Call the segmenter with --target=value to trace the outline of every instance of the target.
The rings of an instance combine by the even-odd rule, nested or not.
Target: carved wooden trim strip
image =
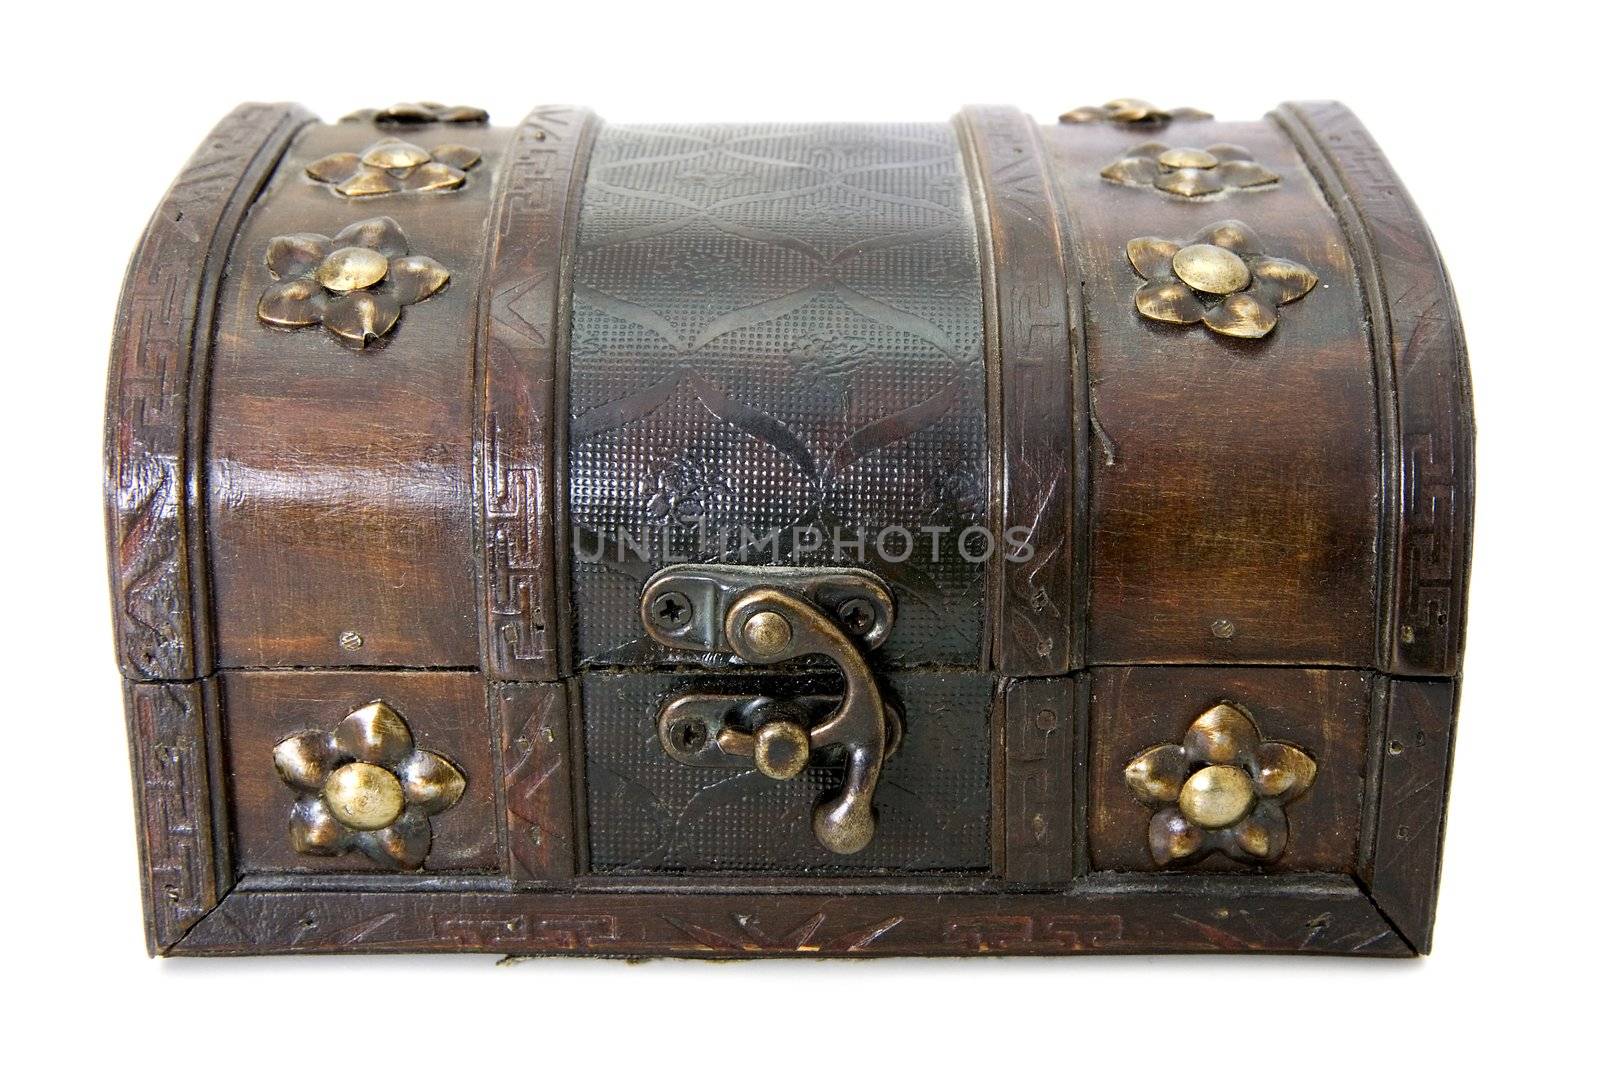
[[[222,812],[215,798],[209,757],[205,691],[199,682],[180,683],[127,683],[125,689],[136,806],[147,939],[151,954],[165,952],[218,903],[229,873],[224,854],[214,839],[213,814]]]
[[[1069,279],[1056,199],[1035,124],[1018,109],[974,106],[963,110],[957,121],[986,213],[988,260],[985,294],[996,316],[989,328],[992,367],[998,366],[998,451],[998,532],[1006,550],[1013,549],[1012,535],[1025,536],[1034,553],[1025,560],[992,559],[990,653],[995,671],[1016,676],[1059,674],[1070,670],[1080,650],[1075,586],[1077,458],[1074,431],[1078,409],[1074,375],[1074,310],[1069,298]]]
[[[1437,897],[1454,729],[1456,681],[1387,680],[1386,707],[1379,726],[1377,804],[1366,877],[1374,901],[1419,954],[1429,952]]]
[[[1356,263],[1371,314],[1373,343],[1379,369],[1381,445],[1385,460],[1383,596],[1379,622],[1378,667],[1397,674],[1446,675],[1458,672],[1465,630],[1465,598],[1469,563],[1473,474],[1473,426],[1465,347],[1448,278],[1418,210],[1365,129],[1342,104],[1321,102],[1286,105],[1272,115],[1296,143],[1329,197],[1357,253]]]
[[[1013,886],[1064,885],[1073,876],[1073,763],[1076,710],[1072,677],[1012,681],[1005,689],[1003,718],[1005,733],[1005,840],[1004,879]]]
[[[235,892],[180,945],[185,954],[475,951],[493,953],[729,958],[740,957],[1016,954],[1133,953],[1196,951],[1400,956],[1412,953],[1354,883],[1344,877],[1313,877],[1294,887],[1256,881],[1159,892],[1105,887],[1068,895],[944,895],[937,902],[886,894],[849,896],[726,894],[697,896],[692,905],[674,893],[582,894],[457,892],[363,893]]]
[[[191,514],[199,498],[199,449],[205,426],[204,406],[211,330],[221,269],[240,222],[300,127],[312,117],[298,106],[242,105],[215,127],[168,192],[146,230],[125,279],[113,346],[107,404],[106,468],[108,535],[119,664],[125,676],[136,680],[188,679],[210,671],[209,597],[199,514]]]
[[[505,153],[487,255],[480,318],[480,364],[483,408],[478,450],[482,505],[484,664],[491,679],[542,680],[557,677],[571,651],[558,576],[565,572],[564,474],[565,415],[564,366],[569,309],[570,245],[575,235],[578,195],[599,120],[583,109],[547,106],[533,111],[517,129]]]
[[[563,682],[498,684],[491,686],[501,742],[509,874],[518,880],[569,881],[575,874],[574,769],[570,745],[567,688]]]

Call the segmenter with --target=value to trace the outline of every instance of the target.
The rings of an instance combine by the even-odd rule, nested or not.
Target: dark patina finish
[[[215,130],[169,192],[131,263],[117,326],[108,406],[107,496],[113,596],[138,803],[150,949],[161,954],[407,951],[729,956],[1224,951],[1407,955],[1429,949],[1462,653],[1472,498],[1472,423],[1465,355],[1448,282],[1423,222],[1364,129],[1337,103],[1288,104],[1252,123],[1122,98],[1041,124],[1008,107],[966,108],[948,123],[610,126],[582,108],[540,107],[511,129],[466,106],[411,102],[322,124],[295,106],[243,105]]]

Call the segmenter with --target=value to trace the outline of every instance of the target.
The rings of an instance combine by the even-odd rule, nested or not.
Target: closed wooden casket
[[[458,951],[708,956],[1234,951],[1409,955],[1429,949],[1464,625],[1472,492],[1472,431],[1466,362],[1451,291],[1423,222],[1363,127],[1337,103],[1291,104],[1244,124],[1123,99],[1039,124],[1011,108],[969,108],[947,123],[610,126],[582,108],[543,107],[508,129],[472,108],[410,103],[322,124],[296,106],[244,105],[212,131],[152,220],[127,275],[112,359],[106,459],[111,571],[153,952]]]

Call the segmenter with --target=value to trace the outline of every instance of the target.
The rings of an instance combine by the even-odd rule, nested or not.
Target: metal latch
[[[872,800],[885,760],[898,746],[902,725],[899,715],[887,704],[863,654],[882,643],[893,627],[893,594],[879,577],[860,569],[685,565],[666,568],[647,581],[641,600],[641,617],[651,638],[671,648],[729,654],[747,663],[765,665],[812,655],[826,656],[840,666],[845,682],[843,697],[805,695],[786,699],[703,693],[682,694],[668,701],[658,720],[658,734],[666,752],[677,761],[695,766],[754,767],[770,777],[784,781],[799,775],[814,759],[844,759],[844,788],[817,804],[812,821],[814,834],[822,846],[840,855],[858,852],[871,843],[876,825]]]

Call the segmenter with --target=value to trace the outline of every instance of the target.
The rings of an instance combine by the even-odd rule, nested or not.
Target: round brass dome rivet
[[[331,291],[343,293],[366,288],[381,281],[388,273],[388,260],[384,255],[372,249],[360,247],[345,247],[334,251],[327,256],[316,270],[316,280]]]
[[[1238,255],[1228,249],[1211,244],[1193,244],[1179,250],[1173,257],[1173,272],[1186,284],[1198,291],[1222,295],[1238,292],[1250,284],[1251,276],[1249,268]]]
[[[751,650],[760,656],[771,656],[782,652],[789,644],[792,638],[792,628],[789,623],[781,614],[771,611],[760,611],[749,618],[744,624],[744,636]]]
[[[1179,807],[1185,817],[1201,827],[1218,828],[1230,826],[1244,817],[1254,805],[1255,798],[1254,789],[1247,773],[1240,768],[1229,765],[1213,765],[1201,769],[1186,781],[1179,794]]]
[[[1166,150],[1159,155],[1158,160],[1160,164],[1169,168],[1187,168],[1210,169],[1216,167],[1218,160],[1214,155],[1204,150],[1182,147],[1174,147]]]
[[[404,809],[404,798],[401,785],[397,777],[386,769],[370,763],[354,762],[340,767],[329,778],[323,790],[323,796],[334,816],[349,827],[364,831],[377,830],[392,824]]]

